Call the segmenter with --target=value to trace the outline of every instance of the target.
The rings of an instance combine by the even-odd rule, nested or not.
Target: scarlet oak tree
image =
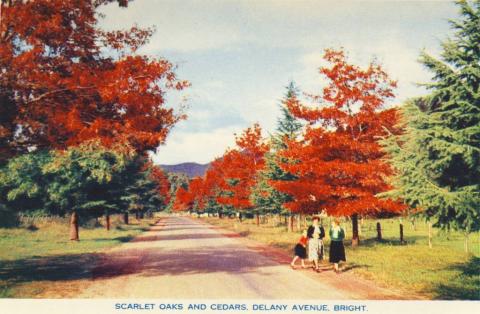
[[[288,148],[280,153],[286,158],[297,162],[280,164],[284,170],[293,174],[299,179],[292,181],[278,181],[273,183],[279,190],[292,196],[293,200],[285,205],[293,211],[305,213],[318,212],[325,208],[329,215],[338,216],[352,216],[354,244],[358,243],[358,214],[365,214],[382,211],[399,211],[403,209],[402,205],[391,201],[377,198],[376,194],[391,188],[385,182],[385,177],[391,174],[391,168],[381,160],[384,156],[377,141],[379,136],[386,135],[386,130],[396,132],[393,126],[397,119],[397,111],[393,109],[383,110],[385,100],[392,97],[395,84],[378,64],[372,63],[365,69],[348,63],[343,51],[326,50],[324,57],[330,66],[321,68],[319,72],[327,78],[327,84],[320,96],[310,96],[318,103],[315,107],[302,105],[299,101],[287,103],[289,110],[297,117],[305,120],[308,124],[302,141],[287,141]]]
[[[150,179],[156,183],[157,185],[157,189],[158,195],[159,195],[163,198],[162,200],[163,206],[165,206],[169,203],[171,198],[169,192],[171,187],[167,176],[161,167],[151,164],[151,168]]]
[[[240,210],[245,210],[252,207],[250,195],[256,182],[258,171],[264,168],[265,164],[264,155],[270,149],[262,137],[260,125],[257,123],[244,131],[241,135],[236,137],[236,143],[238,148],[226,152],[222,157],[222,159],[218,166],[221,168],[221,176],[216,176],[221,179],[219,186],[224,193],[217,198],[219,203],[231,206]]]
[[[163,142],[172,127],[183,115],[166,106],[165,94],[168,89],[182,90],[189,83],[177,79],[174,65],[164,59],[152,58],[136,54],[137,49],[147,42],[152,33],[151,29],[134,28],[107,32],[99,29],[97,7],[114,1],[102,0],[38,0],[34,1],[12,0],[1,1],[0,22],[0,138],[1,153],[4,158],[25,151],[30,147],[64,148],[95,138],[107,146],[120,142],[127,142],[140,152],[153,149]],[[122,6],[126,6],[127,1],[117,1]]]
[[[200,177],[195,177],[189,182],[188,189],[181,187],[177,190],[176,197],[173,209],[176,211],[181,211],[197,209],[198,210],[204,210],[206,201],[206,196],[208,192],[204,183],[204,180]]]
[[[259,124],[254,124],[253,126],[245,130],[241,135],[236,137],[237,148],[228,150],[220,157],[213,161],[203,178],[198,177],[191,180],[188,189],[184,188],[180,188],[177,192],[174,207],[175,210],[189,210],[193,209],[203,211],[212,209],[211,206],[218,208],[222,207],[231,208],[238,210],[244,210],[251,209],[253,206],[250,200],[252,189],[256,182],[258,171],[263,168],[265,164],[264,157],[265,153],[269,150],[269,146],[263,140]]]

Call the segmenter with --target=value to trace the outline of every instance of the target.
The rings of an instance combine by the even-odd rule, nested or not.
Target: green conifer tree
[[[285,214],[289,212],[283,206],[284,203],[290,200],[290,196],[275,189],[269,182],[276,180],[293,180],[296,178],[291,174],[281,170],[280,163],[288,161],[278,156],[279,151],[286,149],[286,140],[293,140],[298,137],[303,126],[301,122],[296,119],[291,113],[286,105],[287,102],[294,101],[298,98],[298,89],[292,81],[287,87],[287,91],[280,105],[282,115],[277,121],[277,128],[275,134],[271,135],[272,150],[265,155],[266,166],[264,170],[259,172],[257,183],[252,191],[251,199],[256,208],[259,213],[264,214],[268,213],[273,214]]]
[[[433,221],[435,226],[445,229],[463,230],[466,236],[465,247],[468,251],[468,234],[480,229],[480,89],[480,0],[470,3],[466,1],[458,1],[462,19],[450,22],[455,32],[453,37],[442,43],[443,51],[439,60],[423,52],[419,61],[434,73],[433,82],[425,85],[431,92],[426,96],[409,100],[402,109],[402,126],[405,132],[401,135],[391,136],[383,141],[384,147],[397,174],[392,181],[394,189],[384,195],[389,197],[403,199],[406,203],[428,219]]]

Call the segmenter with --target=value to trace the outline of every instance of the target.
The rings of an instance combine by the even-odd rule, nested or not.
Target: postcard
[[[0,313],[326,313],[471,313],[480,309],[480,1],[315,0],[33,0],[0,0]]]

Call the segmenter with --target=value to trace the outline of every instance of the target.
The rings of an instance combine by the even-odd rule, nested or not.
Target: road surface
[[[286,262],[279,262],[278,257],[274,258],[275,252],[270,256],[268,248],[263,251],[247,245],[247,240],[229,235],[222,231],[200,221],[183,217],[167,217],[158,222],[152,229],[131,241],[113,249],[106,253],[104,259],[93,270],[93,282],[76,297],[83,298],[156,298],[169,299],[173,298],[192,299],[332,299],[399,298],[367,283],[352,281],[352,275],[346,274],[336,275],[330,271],[318,274],[308,270],[292,270]]]

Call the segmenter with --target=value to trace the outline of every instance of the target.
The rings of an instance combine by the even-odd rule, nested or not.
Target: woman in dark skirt
[[[329,258],[330,263],[334,263],[334,270],[338,275],[339,271],[339,261],[346,261],[344,244],[343,243],[343,239],[345,238],[345,234],[344,230],[340,226],[340,221],[336,218],[333,222],[329,233],[331,241],[330,243]]]
[[[291,263],[291,267],[295,269],[295,263],[298,258],[300,258],[301,262],[302,268],[305,268],[305,264],[304,261],[307,255],[306,252],[306,247],[308,238],[307,237],[307,233],[305,230],[302,234],[302,236],[297,243],[294,248],[294,255],[295,255]]]

